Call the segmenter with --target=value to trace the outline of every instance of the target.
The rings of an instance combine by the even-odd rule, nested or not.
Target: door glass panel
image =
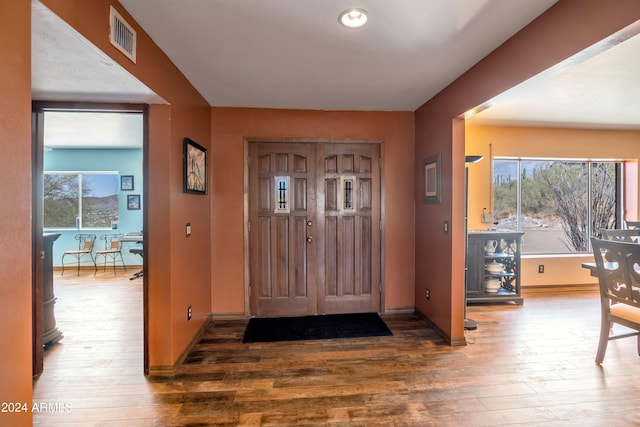
[[[355,185],[356,179],[352,175],[351,177],[341,177],[341,183],[342,191],[341,195],[342,197],[342,211],[352,212],[356,210],[355,206],[354,197]]]
[[[290,197],[290,176],[275,176],[274,179],[275,187],[274,191],[275,197],[275,213],[289,213],[290,211],[289,201]]]

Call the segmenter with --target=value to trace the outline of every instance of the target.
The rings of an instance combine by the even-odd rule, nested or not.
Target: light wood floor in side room
[[[422,321],[412,315],[383,315],[395,336],[390,337],[270,344],[241,344],[245,321],[216,321],[190,355],[174,379],[149,379],[142,375],[142,280],[129,281],[129,272],[93,274],[85,272],[79,277],[55,273],[58,325],[65,337],[60,344],[46,351],[44,374],[34,382],[34,402],[57,402],[68,406],[68,411],[34,414],[34,425],[51,426],[238,426],[518,426],[640,426],[640,363],[634,338],[611,342],[602,368],[594,363],[599,327],[599,303],[595,289],[526,291],[524,306],[506,305],[470,306],[467,316],[479,322],[479,329],[467,332],[467,347],[449,347]]]

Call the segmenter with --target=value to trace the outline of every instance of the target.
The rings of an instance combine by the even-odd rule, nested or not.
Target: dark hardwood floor
[[[267,344],[241,344],[245,320],[215,320],[173,379],[145,378],[142,373],[142,281],[129,281],[129,273],[99,272],[96,277],[86,272],[79,278],[55,274],[58,324],[65,336],[61,343],[46,351],[44,374],[34,382],[34,402],[60,402],[71,408],[67,411],[33,414],[36,426],[202,426],[206,425],[333,426],[640,426],[640,363],[634,338],[610,342],[603,366],[594,363],[599,327],[599,302],[594,288],[526,291],[524,306],[506,305],[469,306],[468,316],[479,322],[477,331],[467,331],[467,347],[449,347],[423,321],[412,315],[383,315],[394,337]]]

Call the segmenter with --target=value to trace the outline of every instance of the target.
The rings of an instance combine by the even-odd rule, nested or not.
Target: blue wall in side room
[[[70,249],[77,249],[77,242],[73,237],[80,232],[85,232],[96,234],[96,249],[102,242],[99,237],[104,234],[121,233],[137,233],[142,230],[143,222],[143,206],[138,210],[127,210],[127,195],[133,194],[140,195],[141,202],[143,195],[143,167],[142,149],[55,149],[44,153],[44,171],[116,171],[121,175],[134,175],[134,189],[130,191],[119,191],[119,225],[117,230],[105,229],[85,229],[81,231],[74,229],[45,229],[45,233],[61,233],[60,237],[54,242],[53,251],[53,258],[54,266],[61,266],[61,260],[63,252]],[[124,242],[123,249],[125,265],[138,266],[142,264],[142,260],[140,256],[129,253],[128,249],[136,245]],[[68,265],[68,268],[73,269],[73,265]],[[68,264],[67,258],[64,264]],[[82,265],[90,265],[88,262]],[[132,273],[136,271],[132,268]]]

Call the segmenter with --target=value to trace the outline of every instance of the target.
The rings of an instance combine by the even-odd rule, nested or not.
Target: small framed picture
[[[424,184],[423,203],[441,203],[441,197],[440,159],[440,154],[426,158],[423,162]]]
[[[137,195],[127,195],[127,209],[130,210],[139,210],[140,208],[140,195],[135,194]]]
[[[187,193],[202,194],[207,194],[207,150],[203,147],[192,140],[188,138],[183,138],[183,192]]]
[[[132,175],[123,175],[120,177],[120,181],[121,191],[130,191],[134,190],[134,176]]]

